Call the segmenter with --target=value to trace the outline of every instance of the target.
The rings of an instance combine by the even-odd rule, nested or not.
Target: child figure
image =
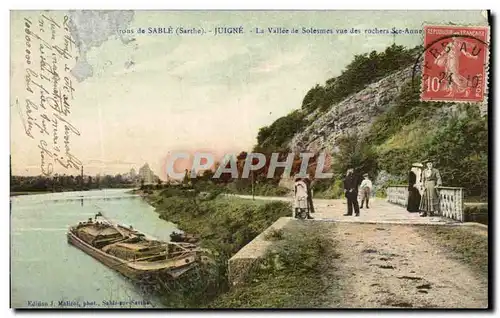
[[[299,216],[302,217],[305,212],[307,220],[313,218],[309,215],[308,206],[308,195],[307,186],[305,182],[300,178],[296,178],[294,186],[294,210],[293,217],[296,218]]]
[[[362,209],[365,201],[366,201],[366,208],[369,209],[369,199],[371,195],[372,183],[367,173],[366,172],[363,176],[363,181],[362,181],[360,186],[361,194],[361,204],[360,209]]]

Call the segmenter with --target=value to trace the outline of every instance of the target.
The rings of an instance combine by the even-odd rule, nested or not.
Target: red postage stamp
[[[426,101],[478,102],[483,102],[486,93],[487,81],[487,72],[489,53],[489,27],[449,26],[424,26],[424,58],[422,70],[422,83],[421,100]]]

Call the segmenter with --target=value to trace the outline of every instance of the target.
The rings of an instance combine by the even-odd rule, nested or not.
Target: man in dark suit
[[[346,176],[344,180],[344,192],[347,199],[347,206],[348,210],[346,215],[345,213],[344,216],[352,216],[353,212],[353,207],[354,209],[355,216],[359,216],[359,212],[360,212],[359,208],[358,199],[358,180],[355,175],[353,167],[349,167],[347,171]]]

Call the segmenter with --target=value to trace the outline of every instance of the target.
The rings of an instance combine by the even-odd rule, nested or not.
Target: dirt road
[[[422,218],[415,214],[409,213],[403,208],[376,198],[371,204],[371,208],[362,210],[360,217],[343,216],[346,210],[345,200],[315,200],[316,212],[313,216],[315,221],[307,221],[313,232],[323,231],[333,248],[329,255],[325,255],[324,277],[325,293],[320,296],[323,307],[347,308],[486,308],[488,303],[487,258],[488,252],[487,239],[488,229],[462,225],[439,217]],[[451,241],[449,237],[437,235],[427,226],[447,232],[451,229],[455,231]],[[292,200],[288,198],[256,196],[257,200]],[[316,224],[329,224],[326,231]],[[480,253],[475,252],[476,247]]]
[[[414,307],[437,308],[487,308],[487,282],[485,276],[473,272],[467,265],[452,257],[448,251],[422,236],[422,231],[418,231],[415,225],[336,223],[329,235],[336,241],[336,256],[331,259],[333,273],[338,279],[336,286],[328,291],[332,296],[332,302],[326,305],[327,307],[346,308]]]

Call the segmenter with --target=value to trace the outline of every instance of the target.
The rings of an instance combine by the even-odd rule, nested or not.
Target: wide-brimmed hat
[[[367,173],[363,174],[363,177],[368,177],[369,175],[370,174]]]
[[[413,163],[412,166],[413,167],[419,167],[419,168],[423,167],[423,164],[421,163],[415,162],[417,163]]]
[[[429,162],[433,163],[435,161],[431,158],[428,158],[422,161],[424,165],[425,164]]]

